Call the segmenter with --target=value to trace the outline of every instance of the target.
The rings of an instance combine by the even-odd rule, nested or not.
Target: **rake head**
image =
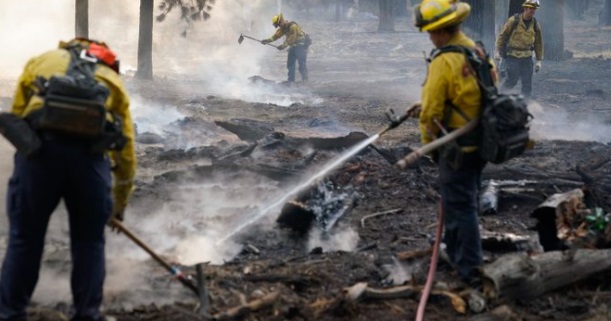
[[[241,44],[243,42],[244,38],[244,37],[241,33],[240,36],[238,39],[238,43]]]

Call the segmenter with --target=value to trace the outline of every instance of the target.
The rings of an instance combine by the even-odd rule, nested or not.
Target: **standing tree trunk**
[[[407,5],[405,0],[395,0],[396,4],[395,3],[396,11],[396,15],[399,16],[407,16],[411,14],[411,11],[407,10],[409,9],[409,6]]]
[[[589,0],[572,0],[567,2],[568,9],[570,9],[571,16],[576,19],[580,19],[579,20],[583,19],[583,14],[587,7],[587,1]]]
[[[471,12],[469,16],[464,23],[465,30],[469,36],[475,39],[481,39],[482,35],[483,9],[483,0],[465,0],[464,2],[468,3],[471,7]]]
[[[153,18],[154,0],[140,0],[139,32],[138,47],[138,67],[135,78],[153,80],[152,51]]]
[[[379,23],[378,32],[394,32],[394,24],[395,10],[396,0],[379,0]]]
[[[509,4],[509,0],[498,0],[493,2],[495,2],[495,29],[498,34],[505,23],[507,21]]]
[[[75,0],[75,37],[89,38],[88,37],[88,0]]]
[[[483,5],[482,31],[482,37],[481,39],[484,44],[486,49],[488,53],[493,53],[495,46],[495,34],[496,36],[495,27],[495,12],[496,10],[495,5],[496,1],[487,1],[483,0]]]
[[[508,17],[510,17],[516,14],[522,13],[522,5],[524,2],[524,0],[510,0],[509,6]]]
[[[477,0],[465,0],[465,2],[469,3],[471,7],[471,13],[464,25],[467,32],[474,40],[481,40],[488,52],[493,52],[495,39],[495,1]]]
[[[600,15],[600,24],[606,26],[607,26],[611,25],[611,0],[605,0],[603,10]]]
[[[564,14],[565,0],[555,0],[553,1],[548,1],[543,3],[540,9],[537,10],[538,20],[543,33],[544,55],[544,59],[558,61],[564,59]]]

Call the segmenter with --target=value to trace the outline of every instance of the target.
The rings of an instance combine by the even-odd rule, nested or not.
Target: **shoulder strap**
[[[476,78],[482,94],[482,99],[490,99],[498,94],[498,92],[493,80],[492,71],[492,65],[488,60],[489,58],[482,43],[477,41],[477,48],[470,48],[462,46],[458,46],[454,45],[446,46],[433,50],[429,59],[428,60],[429,62],[442,54],[450,52],[460,53],[464,54],[469,63],[470,67]]]
[[[510,31],[509,36],[510,38],[520,21],[519,14],[515,14],[514,16],[514,20],[515,19],[511,29],[511,33]],[[539,31],[538,29],[538,25],[537,21],[535,17],[533,17],[534,29],[535,31]]]
[[[429,62],[433,61],[435,58],[442,54],[451,52],[465,54],[466,56],[469,49],[467,48],[462,46],[454,45],[450,45],[439,48],[433,49],[430,54],[429,58],[426,60]]]
[[[70,75],[76,71],[79,71],[89,77],[93,77],[95,69],[97,62],[96,58],[86,56],[85,52],[86,48],[79,46],[67,47],[66,50],[70,53],[71,57],[70,63],[68,67],[67,74]]]
[[[520,14],[516,13],[514,16],[514,21],[511,28],[510,32],[509,32],[507,40],[509,40],[515,31],[520,21]]]

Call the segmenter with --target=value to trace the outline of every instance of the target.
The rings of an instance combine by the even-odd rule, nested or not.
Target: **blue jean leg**
[[[482,250],[478,224],[479,198],[479,191],[482,171],[485,164],[477,152],[464,154],[462,166],[458,169],[452,169],[442,157],[439,164],[442,204],[445,217],[445,230],[444,239],[449,257],[456,266],[460,277],[467,280],[482,263]]]
[[[2,273],[0,279],[0,320],[7,320],[25,318],[25,310],[38,280],[40,266],[46,231],[50,216],[60,201],[63,185],[61,164],[41,158],[31,160],[25,158],[20,154],[16,154],[14,161],[14,171],[9,183],[7,194],[7,210],[9,221],[9,236],[8,245],[2,268]]]
[[[309,78],[307,66],[307,58],[308,46],[302,45],[297,45],[295,46],[291,46],[289,50],[287,59],[288,79],[289,82],[295,81],[296,65],[298,62],[299,66],[299,71],[301,75],[303,81],[308,81]]]
[[[104,275],[104,229],[111,213],[112,204],[110,190],[110,163],[102,154],[91,154],[86,146],[58,141],[45,142],[41,155],[32,159],[26,159],[17,154],[15,158],[15,169],[9,185],[7,208],[10,222],[9,243],[0,279],[0,320],[20,319],[25,317],[25,310],[37,282],[46,231],[50,215],[63,197],[69,213],[71,241],[71,252],[73,261],[72,288],[76,313],[73,320],[102,320],[99,310],[102,299]]]
[[[73,296],[75,312],[74,320],[97,320],[101,318],[99,310],[103,297],[103,285],[105,277],[105,243],[104,230],[112,212],[110,163],[101,155],[92,155],[82,150],[75,150],[75,157],[88,160],[74,165],[67,177],[67,186],[64,200],[69,213],[72,264],[71,287]]]

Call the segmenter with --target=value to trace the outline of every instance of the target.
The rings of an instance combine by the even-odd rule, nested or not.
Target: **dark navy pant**
[[[502,85],[502,89],[507,90],[511,89],[515,87],[518,81],[521,81],[521,92],[525,97],[530,97],[532,90],[533,66],[534,66],[532,57],[524,58],[517,58],[509,56],[506,58],[507,68],[507,78]]]
[[[288,54],[287,62],[288,74],[288,81],[291,82],[295,81],[295,70],[297,61],[299,65],[299,71],[301,75],[303,81],[308,81],[307,56],[308,46],[304,45],[298,45],[290,47]]]
[[[17,152],[14,161],[14,171],[9,183],[7,195],[7,209],[9,220],[9,238],[7,250],[2,267],[0,283],[0,320],[25,320],[25,311],[37,282],[47,227],[51,215],[62,198],[69,213],[70,238],[72,263],[71,286],[75,310],[75,314],[72,320],[102,320],[99,310],[102,301],[105,272],[105,245],[104,230],[112,210],[110,165],[108,159],[102,154],[91,154],[88,146],[82,142],[59,140],[46,140],[39,155],[27,159]]]
[[[447,247],[447,254],[456,267],[462,280],[468,280],[474,276],[474,270],[482,264],[482,249],[478,225],[479,199],[479,192],[481,180],[481,175],[485,162],[480,157],[478,152],[464,154],[461,168],[453,169],[443,157],[439,161],[439,171],[442,202],[445,218],[445,227],[444,242]]]

